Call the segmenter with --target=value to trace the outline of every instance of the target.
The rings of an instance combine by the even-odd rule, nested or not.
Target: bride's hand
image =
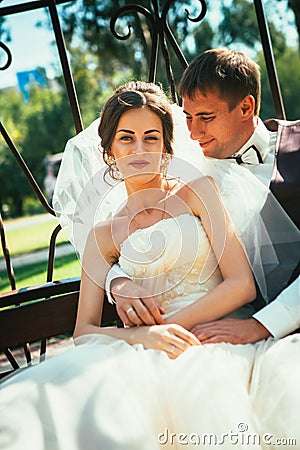
[[[179,325],[175,324],[169,324],[165,325],[158,325],[137,327],[133,330],[133,339],[134,343],[142,343],[145,349],[155,349],[165,351],[171,359],[175,359],[189,347],[196,345],[200,345],[200,341],[196,337],[196,336]]]

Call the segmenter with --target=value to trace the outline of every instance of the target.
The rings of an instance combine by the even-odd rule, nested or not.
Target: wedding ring
[[[170,345],[170,350],[169,351],[172,355],[175,349],[175,346],[174,345]]]
[[[129,313],[130,312],[135,310],[131,307],[129,307],[126,311],[127,316]]]

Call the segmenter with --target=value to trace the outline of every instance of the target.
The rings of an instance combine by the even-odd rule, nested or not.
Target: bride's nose
[[[137,138],[136,143],[134,150],[135,153],[144,153],[143,142],[143,140],[142,139],[138,139]]]

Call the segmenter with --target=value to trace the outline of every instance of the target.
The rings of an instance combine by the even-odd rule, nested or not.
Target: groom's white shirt
[[[300,277],[299,277],[272,302],[253,315],[254,318],[264,325],[275,338],[281,338],[300,327]],[[265,185],[269,187],[274,169],[275,149],[277,136],[277,132],[271,132],[266,128],[260,118],[258,124],[253,134],[240,150],[232,156],[242,155],[245,150],[253,145],[259,150],[263,160],[263,164],[241,164],[248,169]],[[110,292],[111,283],[114,279],[122,277],[132,279],[115,263],[108,273],[106,279],[105,287],[109,303],[114,303]]]

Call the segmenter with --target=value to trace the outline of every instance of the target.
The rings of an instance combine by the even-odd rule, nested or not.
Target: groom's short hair
[[[252,95],[255,100],[255,115],[259,115],[261,96],[261,91],[260,70],[258,65],[243,53],[227,48],[217,48],[208,50],[197,56],[185,70],[179,84],[179,96],[193,99],[198,90],[205,95],[209,91],[217,91],[220,97],[226,101],[230,110],[234,109],[240,101],[248,95]]]

